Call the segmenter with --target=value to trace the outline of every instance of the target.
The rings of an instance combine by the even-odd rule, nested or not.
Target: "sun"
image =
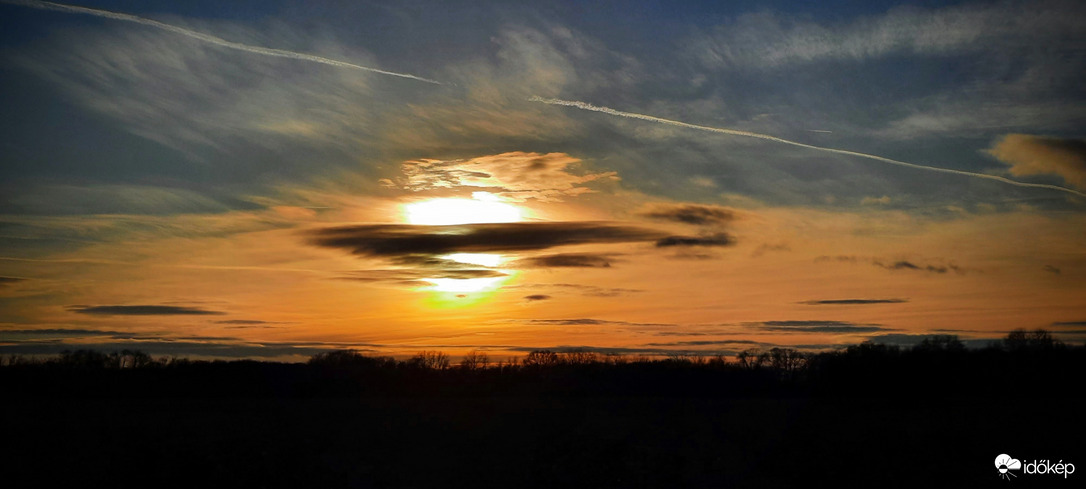
[[[474,192],[471,199],[457,198],[435,198],[403,205],[403,217],[409,224],[418,225],[448,226],[455,225],[520,222],[525,219],[526,210],[522,208],[505,202],[499,197],[487,192]],[[467,293],[491,292],[497,289],[515,273],[507,270],[501,270],[506,276],[468,279],[431,278],[423,280],[431,284],[426,290],[444,293],[454,293],[456,298],[465,298]],[[439,257],[446,260],[463,264],[492,268],[499,266],[504,260],[501,255],[476,253],[453,253]]]
[[[410,224],[421,225],[450,225],[519,222],[524,220],[525,211],[521,208],[502,201],[501,198],[487,192],[473,192],[472,199],[456,198],[436,198],[408,204],[403,206],[405,220]]]

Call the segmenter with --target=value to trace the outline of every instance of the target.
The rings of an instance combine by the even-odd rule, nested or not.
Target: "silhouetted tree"
[[[390,367],[394,365],[395,361],[389,357],[372,357],[364,355],[356,350],[348,349],[323,352],[315,355],[310,358],[307,363],[312,366],[322,367],[351,368],[369,368]]]
[[[450,364],[450,360],[448,355],[439,351],[422,351],[407,361],[407,365],[415,367],[436,370],[444,370],[449,368]]]
[[[523,365],[527,367],[550,367],[558,364],[559,359],[557,353],[547,350],[536,350],[529,353],[523,361]]]
[[[923,353],[959,353],[965,351],[965,346],[959,339],[957,335],[934,335],[926,338],[912,348],[912,351]]]
[[[150,366],[155,363],[153,359],[147,353],[136,350],[129,350],[125,349],[120,352],[114,352],[110,354],[108,362],[110,367],[117,368],[142,368]]]
[[[604,355],[602,362],[611,365],[624,365],[628,363],[629,359],[624,355],[617,353],[608,353]]]
[[[486,353],[474,350],[467,353],[460,362],[460,368],[467,370],[478,370],[487,368],[489,364],[489,359]]]
[[[793,372],[803,367],[806,363],[806,357],[800,352],[794,349],[782,348],[772,348],[768,353],[768,357],[769,365],[773,368],[785,372]]]
[[[583,350],[573,350],[561,354],[561,361],[566,364],[573,365],[584,365],[594,363],[597,361],[597,357],[596,353]]]
[[[67,350],[62,352],[57,360],[59,364],[70,367],[87,368],[102,368],[107,367],[110,363],[110,359],[108,355],[97,351],[89,350],[77,350],[73,351]]]
[[[1063,343],[1053,337],[1048,331],[1041,329],[1037,329],[1033,331],[1027,331],[1024,329],[1016,329],[1008,334],[1003,341],[1003,345],[1006,350],[1011,352],[1030,351],[1039,351],[1050,350],[1063,347]]]
[[[740,352],[737,356],[738,365],[742,368],[747,369],[756,369],[763,366],[764,357],[758,349],[751,348]]]

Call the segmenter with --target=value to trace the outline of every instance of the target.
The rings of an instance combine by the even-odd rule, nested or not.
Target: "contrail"
[[[319,63],[337,67],[354,69],[441,85],[441,82],[409,74],[387,71],[314,55],[278,49],[256,46],[229,41],[218,37],[150,19],[128,14],[71,5],[33,0],[0,0],[0,3],[13,4],[38,9],[89,15],[111,19],[132,22],[153,27],[185,36],[218,46],[262,55],[294,59]]]
[[[1086,197],[1086,193],[1056,185],[1022,182],[995,175],[915,164],[865,153],[817,146],[784,139],[769,135],[745,131],[705,126],[640,114],[620,111],[606,107],[597,106],[583,102],[532,96],[529,101],[552,105],[572,107],[584,110],[599,112],[615,116],[637,119],[679,127],[723,134],[761,139],[814,150],[858,157],[916,169],[992,180],[1021,187],[1039,188],[1062,191],[1082,197]]]

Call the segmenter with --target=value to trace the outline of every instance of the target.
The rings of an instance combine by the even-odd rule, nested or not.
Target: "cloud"
[[[887,205],[891,203],[892,199],[888,196],[884,195],[884,196],[877,198],[868,196],[863,198],[861,201],[861,205]]]
[[[1075,321],[1055,322],[1051,323],[1051,326],[1058,327],[1075,327],[1086,326],[1086,320],[1082,321]]]
[[[1044,265],[1043,269],[1047,272],[1052,273],[1057,275],[1061,274],[1061,269],[1051,265]]]
[[[512,262],[510,266],[516,268],[610,268],[614,255],[589,253],[564,253],[559,254],[548,255],[526,258]]]
[[[853,263],[857,262],[860,258],[856,256],[846,255],[837,255],[835,256],[823,255],[815,258],[815,263],[820,262],[833,261],[842,262]]]
[[[704,346],[727,345],[764,345],[762,343],[750,340],[692,340],[690,341],[686,341],[659,343],[649,343],[645,346],[656,346],[660,347],[673,346]]]
[[[468,160],[417,160],[404,162],[401,167],[405,176],[397,182],[387,181],[385,185],[398,186],[407,190],[420,191],[447,188],[462,188],[485,189],[513,200],[535,199],[542,201],[557,201],[565,197],[578,195],[593,191],[584,184],[601,180],[618,180],[616,172],[588,173],[577,171],[580,160],[564,153],[549,153],[510,152],[473,158]]]
[[[10,341],[12,336],[26,336],[33,337],[44,336],[68,338],[79,337],[88,337],[103,336],[117,338],[133,338],[138,335],[130,332],[123,332],[103,330],[77,329],[21,329],[19,330],[0,330],[0,338],[4,338]]]
[[[191,307],[154,305],[112,305],[92,306],[76,305],[68,307],[69,311],[75,312],[80,314],[109,316],[114,315],[146,316],[151,315],[222,315],[227,313],[217,311],[213,311]]]
[[[670,236],[662,238],[656,241],[655,246],[660,247],[693,246],[730,246],[734,244],[734,239],[729,235],[725,233],[715,233],[717,234],[705,235],[696,237],[690,236]]]
[[[314,230],[308,233],[312,244],[323,247],[345,249],[357,255],[372,256],[390,256],[428,254],[433,255],[462,252],[507,252],[545,249],[566,245],[635,242],[659,239],[662,233],[641,228],[594,222],[522,222],[518,223],[477,224],[446,226],[424,226],[383,224],[339,227]]]
[[[637,323],[621,321],[604,320],[587,318],[572,318],[570,319],[526,319],[513,321],[524,324],[550,326],[625,326],[648,327],[670,327],[675,324],[659,323]]]
[[[26,279],[16,277],[12,277],[0,276],[0,287],[4,286],[25,281]]]
[[[790,245],[786,243],[771,244],[767,243],[763,243],[751,253],[751,258],[757,258],[762,256],[768,252],[787,251],[791,251]]]
[[[696,225],[717,225],[729,223],[735,219],[735,212],[729,208],[711,205],[691,204],[652,204],[639,214],[654,219],[679,222]]]
[[[190,159],[222,161],[222,167],[234,170],[210,175],[237,178],[237,170],[254,171],[271,161],[284,175],[304,173],[316,164],[335,165],[337,155],[360,153],[382,127],[376,126],[374,104],[360,104],[373,94],[374,78],[352,70],[312,69],[291,61],[240,55],[145,28],[120,26],[114,29],[63,30],[10,54],[8,62],[53,84],[81,106],[122,123],[128,132],[180,151]],[[229,29],[233,38],[267,40],[271,37],[297,45],[314,44],[292,33],[275,29],[255,29],[217,21],[214,28]],[[322,42],[322,49],[351,51],[351,57],[367,57],[366,53]],[[154,171],[160,164],[148,160],[143,171]],[[222,153],[232,154],[228,161],[220,160]]]
[[[215,324],[219,324],[226,325],[225,328],[234,329],[254,329],[275,328],[279,327],[273,325],[286,324],[282,322],[277,322],[257,320],[246,320],[237,319],[233,320],[214,321]]]
[[[896,8],[878,17],[860,17],[844,25],[822,24],[793,19],[767,12],[743,15],[718,27],[709,35],[700,35],[691,40],[695,56],[707,69],[734,69],[742,67],[777,68],[794,64],[833,60],[862,60],[897,55],[949,56],[983,52],[1016,51],[1039,45],[1058,45],[1079,37],[1080,31],[1074,20],[1081,17],[1081,8],[1070,2],[1002,2],[991,4],[953,6],[940,9]]]
[[[228,212],[230,207],[212,198],[190,190],[142,185],[36,185],[30,191],[12,196],[8,201],[11,205],[32,214],[59,215],[103,215],[107,214],[124,215],[140,214],[151,215],[165,215],[215,213]]]
[[[828,333],[865,333],[889,330],[876,324],[858,324],[844,321],[810,320],[788,320],[786,321],[767,321],[759,323],[746,323],[749,325],[756,326],[768,331],[791,332]]]
[[[378,269],[376,270],[363,270],[348,272],[348,276],[340,277],[340,279],[364,282],[396,282],[413,284],[428,279],[470,279],[503,277],[508,275],[498,270],[488,269]]]
[[[525,296],[524,299],[530,302],[546,300],[551,299],[551,296],[542,294],[535,294],[533,295]]]
[[[307,344],[277,343],[257,343],[253,344],[220,342],[184,341],[121,341],[119,342],[85,343],[72,344],[62,343],[20,343],[0,345],[0,354],[37,355],[58,354],[66,350],[87,349],[106,352],[124,350],[139,350],[154,356],[164,355],[184,357],[188,355],[225,358],[250,358],[307,357],[330,350],[341,349],[340,345],[314,346]]]
[[[890,270],[908,270],[925,271],[940,274],[944,274],[949,271],[953,271],[960,274],[964,274],[965,270],[953,264],[941,265],[921,264],[919,265],[909,261],[901,260],[890,263],[884,263],[875,259],[872,264]]]
[[[812,300],[801,302],[802,304],[813,305],[854,305],[877,304],[883,304],[904,303],[909,301],[906,299],[835,299],[833,300]]]
[[[643,292],[641,289],[619,288],[610,288],[579,284],[557,283],[559,284],[541,284],[509,285],[502,288],[508,289],[518,289],[522,288],[531,289],[539,289],[558,290],[562,291],[567,290],[579,291],[583,296],[598,297],[613,297]]]
[[[1058,175],[1069,184],[1082,189],[1086,189],[1086,140],[1076,139],[1064,139],[1023,134],[1006,134],[987,152],[998,159],[1010,165],[1009,172],[1016,176],[1039,175]]]
[[[959,266],[953,263],[929,263],[906,260],[886,260],[881,258],[844,255],[831,256],[825,255],[814,258],[816,263],[833,261],[843,263],[869,263],[880,268],[897,271],[898,270],[927,272],[937,274],[945,274],[949,272],[955,272],[956,274],[963,275],[970,271],[978,271],[977,270]]]

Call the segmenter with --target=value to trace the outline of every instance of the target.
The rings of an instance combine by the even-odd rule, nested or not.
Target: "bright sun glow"
[[[488,192],[473,192],[472,199],[454,198],[436,198],[404,205],[404,217],[409,224],[420,225],[449,225],[516,222],[523,221],[525,216],[525,209],[503,202],[501,198]],[[425,280],[433,285],[424,289],[438,292],[462,294],[496,290],[511,277],[507,276],[465,279],[434,278]],[[491,268],[499,266],[503,260],[502,256],[497,254],[467,253],[454,253],[441,256],[441,258],[459,263]]]
[[[443,255],[441,258],[461,263],[489,267],[496,267],[501,263],[502,259],[501,255],[493,254],[467,253],[454,253],[456,254]]]
[[[477,292],[495,289],[501,285],[508,277],[504,276],[500,277],[475,278],[471,279],[446,279],[442,278],[424,279],[434,285],[428,289],[443,292],[455,292],[462,293]]]
[[[486,192],[474,192],[473,199],[451,198],[438,198],[404,205],[405,217],[408,223],[418,225],[452,225],[465,224],[518,222],[523,220],[524,212],[521,208],[501,201],[499,197]]]

